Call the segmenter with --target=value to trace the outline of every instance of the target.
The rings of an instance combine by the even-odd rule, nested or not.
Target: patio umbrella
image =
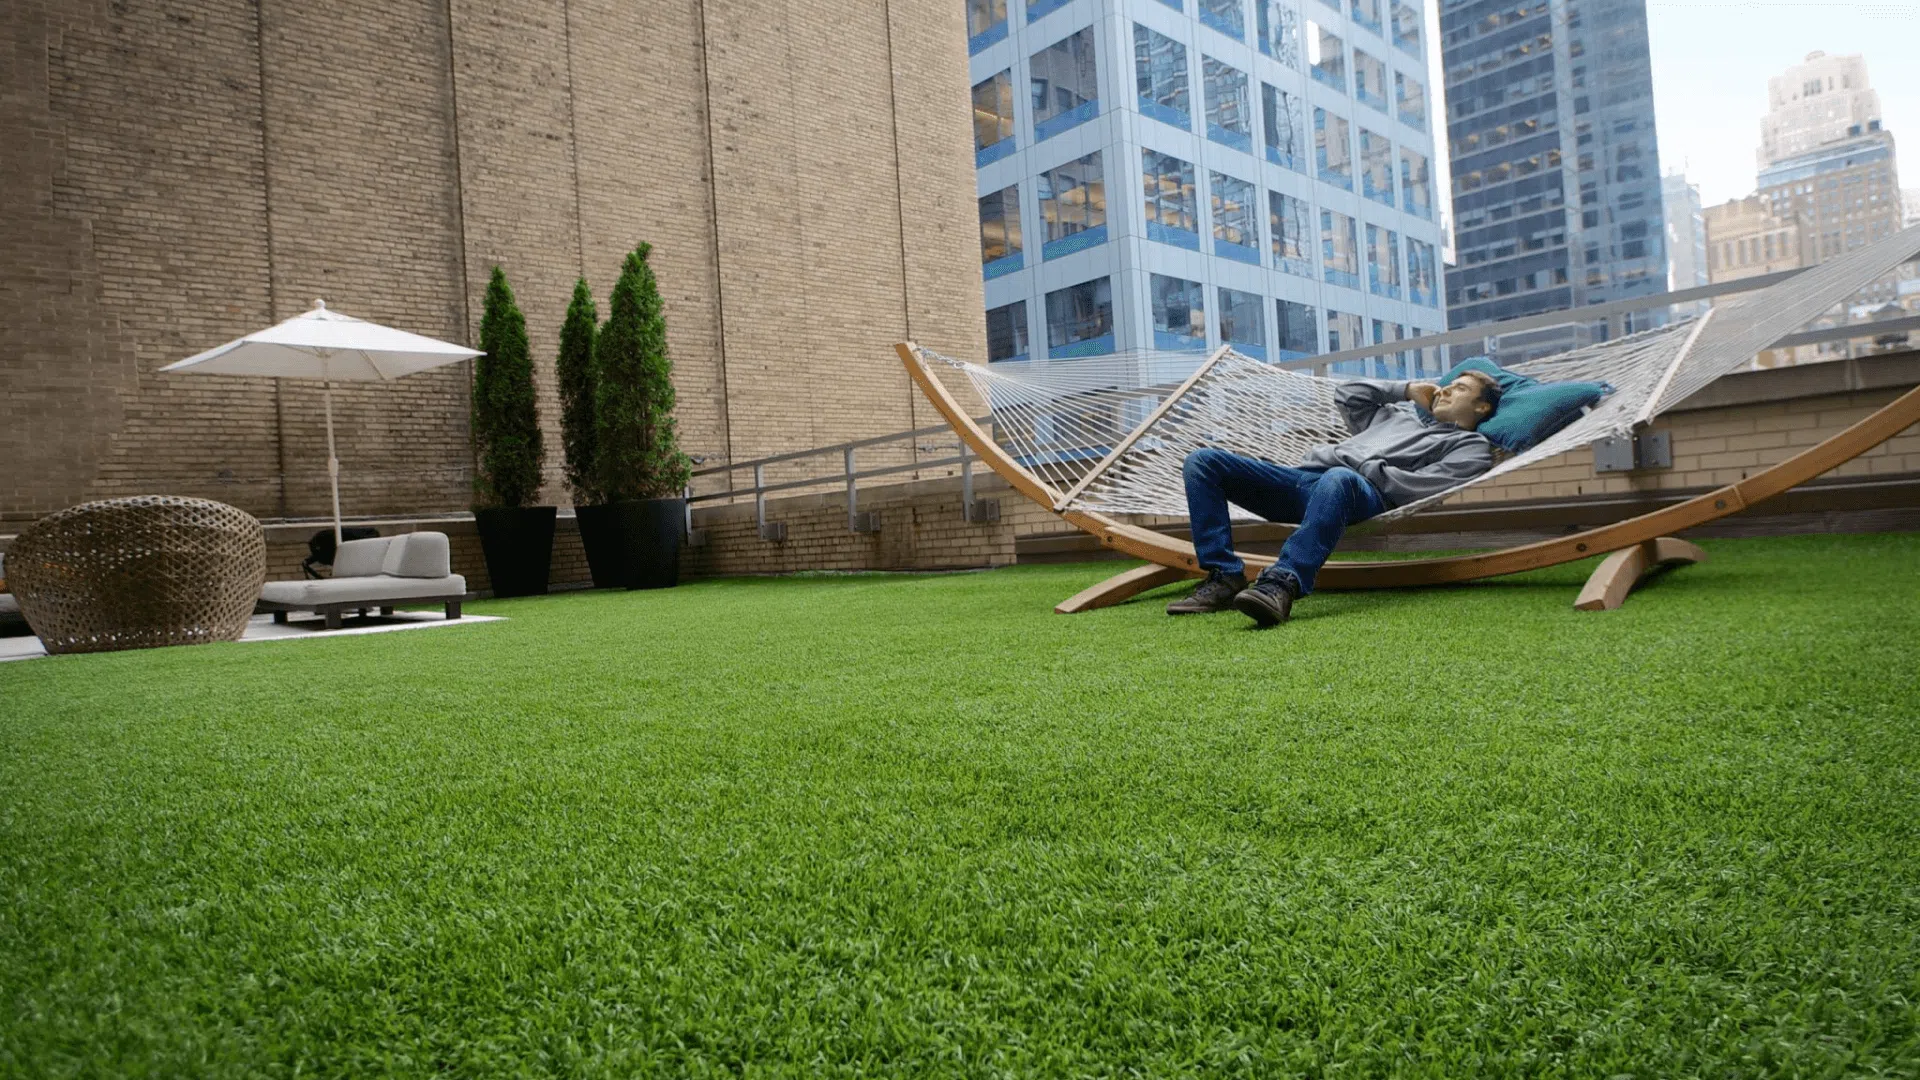
[[[326,309],[324,302],[317,300],[312,310],[257,332],[164,367],[161,372],[258,376],[322,380],[324,388],[329,472],[336,545],[342,540],[338,481],[339,465],[335,450],[331,393],[332,381],[386,381],[479,356],[477,350],[361,320]]]

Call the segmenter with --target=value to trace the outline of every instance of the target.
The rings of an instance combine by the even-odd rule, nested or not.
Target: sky
[[[1818,50],[1833,55],[1861,54],[1866,59],[1869,81],[1881,98],[1884,126],[1895,135],[1902,188],[1920,190],[1920,65],[1912,59],[1920,47],[1920,0],[1647,0],[1659,154],[1662,171],[1683,170],[1700,189],[1705,207],[1743,197],[1755,191],[1761,120],[1767,112],[1767,80]],[[1438,205],[1450,212],[1451,194],[1444,130],[1436,133]],[[1430,49],[1429,86],[1443,88],[1440,49]],[[1439,41],[1437,3],[1425,5],[1430,41]],[[1444,117],[1443,89],[1434,91],[1434,116]]]
[[[1881,98],[1884,126],[1895,135],[1902,187],[1920,188],[1920,65],[1913,62],[1920,45],[1920,0],[1647,0],[1659,155],[1663,171],[1684,170],[1710,206],[1754,192],[1761,120],[1767,109],[1767,80],[1816,50],[1833,55],[1862,54],[1870,81]]]

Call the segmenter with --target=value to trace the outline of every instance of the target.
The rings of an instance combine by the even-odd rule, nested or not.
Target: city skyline
[[[1920,16],[1920,0],[1843,4],[1764,0],[1739,6],[1690,0],[1647,0],[1660,159],[1664,170],[1684,172],[1701,190],[1702,202],[1710,206],[1745,197],[1756,190],[1756,152],[1761,144],[1761,122],[1768,109],[1768,81],[1817,51],[1833,56],[1860,54],[1882,103],[1883,127],[1896,137],[1903,182],[1910,186],[1920,175],[1920,71],[1899,62],[1898,50],[1886,44],[1888,33],[1910,34],[1911,20]]]

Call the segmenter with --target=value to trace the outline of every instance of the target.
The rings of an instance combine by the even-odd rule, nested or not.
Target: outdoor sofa
[[[373,608],[388,616],[398,604],[444,604],[447,619],[458,619],[467,591],[465,577],[451,572],[449,538],[440,532],[416,532],[393,536],[349,541],[339,545],[334,557],[332,577],[324,579],[268,582],[263,586],[256,610],[273,613],[275,622],[284,623],[290,611],[311,611],[322,616],[328,629],[341,628],[345,611],[357,611],[363,615]]]

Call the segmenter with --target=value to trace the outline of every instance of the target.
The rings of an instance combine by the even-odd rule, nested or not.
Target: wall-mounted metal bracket
[[[1631,437],[1610,437],[1595,441],[1592,445],[1595,473],[1599,474],[1668,468],[1672,467],[1671,435],[1665,430],[1643,432]]]

